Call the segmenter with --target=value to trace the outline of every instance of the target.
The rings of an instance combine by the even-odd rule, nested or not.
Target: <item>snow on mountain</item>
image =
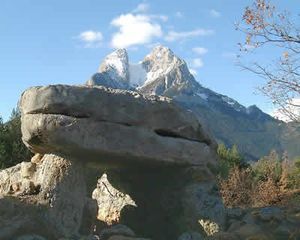
[[[130,89],[129,74],[129,68],[128,55],[126,49],[118,49],[105,57],[99,68],[97,73],[92,76],[87,82],[87,85],[102,85],[108,87],[126,89]]]
[[[147,71],[147,77],[145,82],[144,85],[146,85],[150,83],[160,77],[169,73],[174,67],[175,66],[181,63],[181,60],[175,56],[171,50],[169,48],[162,46],[158,45],[160,46],[155,47],[150,54],[149,54],[144,58],[143,63],[146,67]]]
[[[129,80],[128,75],[128,58],[127,51],[124,49],[118,49],[110,54],[105,58],[103,62],[100,66],[98,72],[108,72],[109,75],[113,78],[117,77],[122,81],[128,83]]]
[[[195,94],[204,100],[207,101],[208,99],[208,98],[207,94],[203,93],[197,93]]]
[[[100,66],[97,73],[93,75],[91,79],[86,83],[89,85],[103,85],[108,87],[126,89],[134,89],[144,94],[149,95],[154,94],[163,95],[185,101],[219,102],[233,108],[237,111],[246,111],[244,106],[241,105],[236,101],[226,96],[214,92],[206,88],[202,87],[200,83],[196,81],[194,77],[190,72],[185,61],[176,56],[169,48],[159,45],[154,48],[142,61],[136,64],[129,63],[128,55],[126,49],[119,49],[106,56]]]

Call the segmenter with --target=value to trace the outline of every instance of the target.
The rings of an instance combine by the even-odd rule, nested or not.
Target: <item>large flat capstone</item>
[[[146,97],[136,92],[100,87],[55,85],[43,87],[32,87],[23,93],[20,102],[20,106],[22,114],[22,124],[23,142],[35,153],[52,153],[88,161],[94,161],[111,165],[115,163],[127,165],[131,162],[153,165],[157,164],[184,165],[204,165],[215,162],[215,144],[192,113],[179,107],[168,98],[156,96]]]

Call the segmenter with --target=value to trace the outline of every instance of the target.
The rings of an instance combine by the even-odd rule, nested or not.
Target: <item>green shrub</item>
[[[0,116],[0,169],[12,166],[23,161],[28,161],[32,155],[30,151],[26,147],[21,140],[22,136],[21,131],[21,123],[20,112],[14,109],[8,122],[4,123]]]
[[[300,157],[296,159],[295,160],[293,163],[289,173],[289,187],[292,189],[300,189]]]
[[[282,172],[282,162],[279,156],[275,150],[272,150],[268,156],[263,157],[256,162],[252,167],[254,175],[254,178],[256,182],[261,181],[267,181],[269,177],[270,178],[276,183],[280,181]]]
[[[235,145],[232,146],[232,148],[226,148],[226,146],[222,143],[218,145],[218,147],[217,152],[219,157],[219,161],[218,174],[219,174],[221,178],[227,178],[230,171],[232,169],[235,167],[242,167],[245,165],[244,162],[243,158],[239,152],[237,146]]]

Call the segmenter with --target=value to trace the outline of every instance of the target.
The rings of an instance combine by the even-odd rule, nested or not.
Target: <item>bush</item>
[[[13,110],[10,119],[7,123],[3,123],[1,116],[0,119],[0,169],[9,167],[14,165],[23,161],[28,161],[32,155],[30,151],[26,147],[21,140],[22,136],[21,131],[21,123],[20,112],[17,110]]]
[[[288,204],[294,195],[300,193],[300,160],[298,160],[293,163],[290,162],[285,155],[281,160],[276,151],[271,151],[269,155],[262,158],[257,162],[245,169],[238,167],[234,167],[230,169],[227,178],[219,178],[220,191],[225,205],[232,207],[260,207],[279,204]]]
[[[272,150],[269,155],[264,157],[259,160],[253,165],[253,169],[255,177],[255,182],[262,181],[267,181],[270,177],[273,182],[279,182],[281,177],[282,171],[282,164],[280,159],[279,156],[275,150]]]
[[[233,167],[230,171],[227,179],[220,179],[219,183],[221,196],[222,196],[224,203],[227,206],[233,207],[238,206],[247,206],[251,204],[253,184],[251,175],[251,171],[248,167],[248,169],[241,169],[237,167]]]
[[[290,168],[289,174],[288,177],[288,184],[289,188],[294,189],[300,189],[300,158],[296,159],[295,160]]]
[[[232,148],[226,148],[226,147],[223,143],[218,145],[217,153],[219,157],[219,162],[218,173],[221,178],[227,178],[230,171],[232,169],[236,167],[241,167],[244,165],[243,160],[243,158],[239,152],[237,146],[235,145],[232,146]]]

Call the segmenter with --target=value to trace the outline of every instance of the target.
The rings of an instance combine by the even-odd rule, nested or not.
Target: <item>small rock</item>
[[[252,213],[247,213],[244,217],[242,221],[247,224],[254,224],[255,222],[255,220]]]
[[[209,240],[240,240],[234,233],[220,232],[216,233],[215,235],[208,238],[206,239]]]
[[[21,165],[21,177],[24,178],[30,179],[33,175],[36,169],[36,164],[35,164],[31,162],[22,162]]]
[[[233,218],[236,219],[242,217],[243,213],[244,214],[242,209],[240,208],[228,208],[227,210],[226,208],[227,214],[227,215],[229,218]]]
[[[242,222],[237,220],[238,221],[234,221],[234,219],[231,224],[230,225],[230,226],[227,231],[230,232],[236,231],[238,229],[243,225]]]
[[[184,233],[181,235],[180,236],[178,239],[179,240],[204,240],[204,238],[200,233],[196,232],[188,232]]]
[[[246,239],[248,237],[252,236],[256,234],[261,233],[261,228],[258,226],[254,224],[245,224],[236,231],[234,232],[237,233],[242,239]]]
[[[247,238],[245,239],[248,240],[269,240],[270,238],[263,234],[256,234]]]
[[[19,182],[15,182],[17,183],[12,183],[12,185],[10,187],[11,192],[14,193],[19,191],[21,187],[21,183]]]
[[[100,232],[100,236],[105,239],[111,236],[116,235],[120,235],[130,237],[135,237],[135,233],[128,227],[124,225],[120,224],[116,224],[118,225],[114,225],[108,228],[104,229]]]
[[[22,194],[31,195],[29,194],[34,194],[36,192],[36,188],[33,182],[28,180],[26,180],[22,182],[21,187]]]
[[[276,207],[265,207],[260,210],[258,215],[260,219],[264,221],[277,220],[279,221],[283,219],[284,217],[283,211],[280,208]]]
[[[111,237],[107,240],[149,240],[151,239],[141,238],[136,238],[128,237],[120,235],[116,235]]]
[[[219,232],[220,228],[219,230],[219,225],[216,223],[209,220],[205,220],[201,219],[202,220],[199,220],[200,225],[204,228],[203,229],[208,236],[211,236],[218,232]]]
[[[42,154],[36,153],[38,154],[36,154],[31,158],[31,162],[37,164],[39,164],[41,161],[44,155]]]
[[[19,237],[15,240],[45,240],[47,239],[43,237],[38,235],[24,235]]]
[[[278,240],[289,239],[290,235],[291,229],[290,229],[286,226],[282,226],[282,225],[278,227],[274,232],[275,236],[276,236],[276,240]]]

